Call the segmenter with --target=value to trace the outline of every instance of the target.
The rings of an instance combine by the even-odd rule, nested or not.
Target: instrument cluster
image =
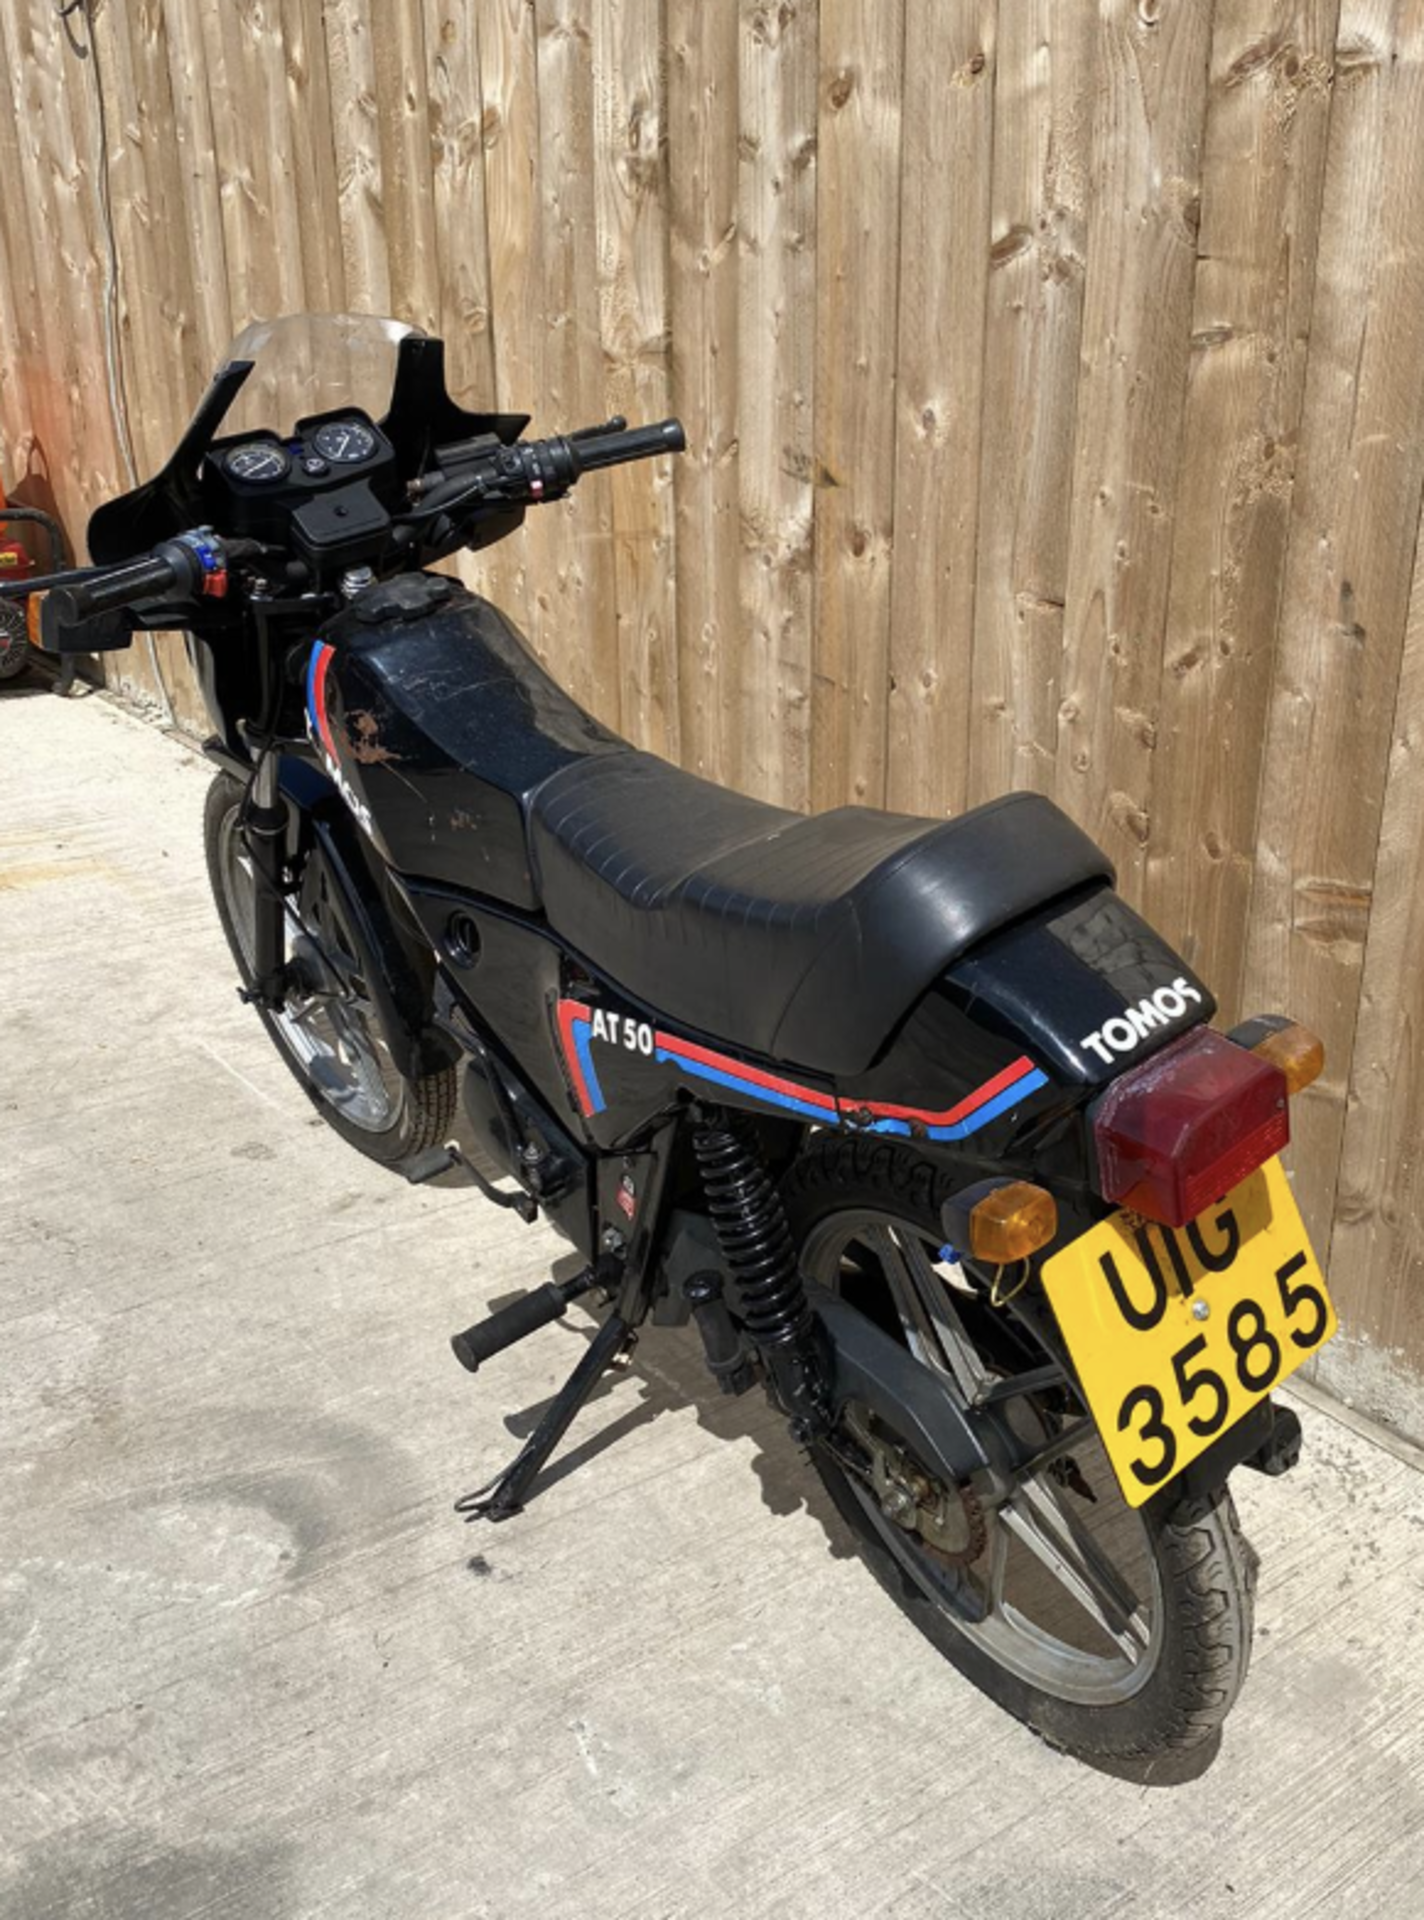
[[[211,445],[203,461],[202,483],[212,517],[239,535],[281,541],[293,525],[328,506],[335,516],[363,523],[381,510],[378,501],[389,505],[396,479],[396,450],[369,418],[352,410],[302,422],[295,433],[286,437],[271,432],[247,434]]]
[[[387,442],[367,420],[354,416],[325,420],[309,428],[305,434],[284,442],[276,434],[253,437],[209,456],[225,477],[243,487],[265,487],[300,478],[308,482],[325,480],[330,474],[368,465],[390,451]]]

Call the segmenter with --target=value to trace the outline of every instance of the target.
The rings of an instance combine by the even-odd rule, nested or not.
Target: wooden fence
[[[1424,1438],[1419,1156],[1424,718],[1424,572],[1417,568],[1424,429],[1424,0],[742,0],[99,0],[61,20],[52,0],[5,0],[0,12],[0,258],[0,421],[5,469],[81,528],[88,505],[161,457],[227,339],[248,317],[307,307],[389,311],[444,334],[464,394],[532,411],[542,426],[679,412],[689,429],[685,459],[602,478],[495,555],[485,576],[576,694],[638,741],[747,790],[817,809],[846,801],[951,812],[1015,785],[1049,791],[1111,848],[1126,890],[1215,984],[1227,1012],[1286,1006],[1325,1034],[1328,1076],[1299,1106],[1294,1165],[1349,1331],[1320,1365],[1327,1385]],[[174,642],[160,643],[164,699],[196,726],[196,697]],[[133,690],[159,695],[138,652]]]

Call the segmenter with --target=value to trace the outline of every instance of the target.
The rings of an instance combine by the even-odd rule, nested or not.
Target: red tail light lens
[[[1287,1079],[1275,1065],[1205,1028],[1197,1028],[1114,1082],[1098,1102],[1093,1125],[1099,1168],[1098,1190],[1106,1198],[1171,1227],[1181,1227],[1289,1143]]]

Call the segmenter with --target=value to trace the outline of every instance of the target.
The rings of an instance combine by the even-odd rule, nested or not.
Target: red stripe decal
[[[571,1078],[582,1116],[589,1119],[598,1109],[597,1103],[593,1100],[581,1064],[573,1032],[576,1021],[591,1022],[590,1008],[583,1004],[569,999],[561,999],[557,1004],[557,1021],[564,1058]]]
[[[332,760],[336,762],[337,756],[327,714],[325,692],[327,672],[335,648],[328,645],[324,647],[318,657],[314,672],[312,693],[314,710],[321,739]]]
[[[841,1099],[838,1107],[844,1115],[866,1111],[877,1118],[917,1121],[929,1126],[948,1126],[962,1120],[1033,1070],[1033,1062],[1024,1055],[998,1073],[953,1107],[939,1112],[872,1101]]]
[[[753,1085],[777,1092],[822,1109],[831,1117],[835,1118],[836,1104],[834,1096],[778,1077],[741,1061],[701,1047],[695,1043],[658,1030],[654,1037],[656,1046],[676,1056],[691,1059]]]

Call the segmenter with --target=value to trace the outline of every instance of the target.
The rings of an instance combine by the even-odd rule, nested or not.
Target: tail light
[[[1093,1124],[1099,1171],[1098,1190],[1105,1198],[1168,1226],[1181,1227],[1289,1143],[1288,1076],[1273,1060],[1200,1026],[1112,1083],[1096,1105]]]

